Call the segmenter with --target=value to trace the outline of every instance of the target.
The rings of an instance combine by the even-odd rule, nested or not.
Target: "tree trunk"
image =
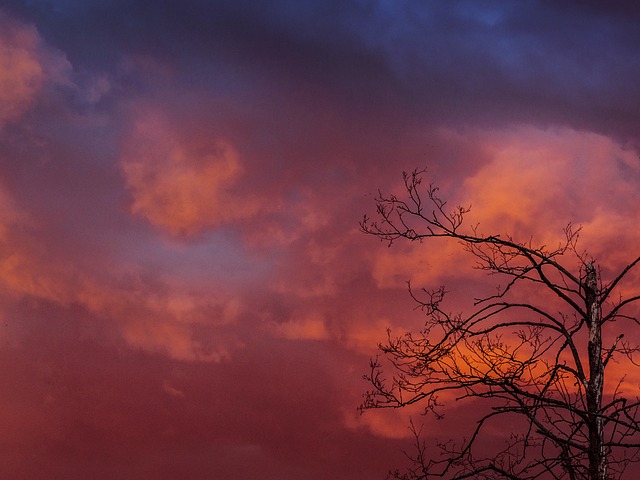
[[[600,307],[597,292],[597,272],[591,261],[586,268],[586,276],[584,285],[586,302],[587,324],[589,328],[588,355],[590,376],[586,393],[587,408],[589,415],[588,421],[589,441],[589,480],[607,480],[607,467],[606,450],[604,444],[604,432],[603,419],[600,414],[604,381],[604,368],[602,356],[602,340]]]

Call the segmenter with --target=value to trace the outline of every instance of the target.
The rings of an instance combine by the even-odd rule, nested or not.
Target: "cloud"
[[[226,327],[235,323],[244,311],[238,292],[231,292],[215,281],[202,282],[196,287],[183,278],[179,285],[170,279],[153,278],[143,267],[99,257],[96,252],[88,264],[81,254],[76,258],[48,255],[53,246],[43,244],[39,239],[41,230],[31,225],[28,234],[19,235],[14,232],[26,229],[23,225],[14,223],[11,232],[0,244],[6,254],[0,257],[0,283],[3,287],[6,308],[17,301],[28,299],[71,311],[79,309],[93,319],[91,325],[103,320],[110,324],[113,332],[131,348],[162,354],[168,357],[181,360],[215,362],[222,361],[243,345],[232,332],[224,332]]]
[[[0,11],[0,128],[8,122],[18,119],[35,103],[46,82],[69,84],[70,65],[62,53],[44,44],[36,28],[19,22]]]
[[[469,219],[471,223],[479,222],[482,231],[500,233],[506,232],[516,235],[533,235],[537,242],[550,245],[562,237],[562,228],[568,223],[584,226],[583,239],[586,247],[594,245],[594,255],[602,253],[596,245],[608,238],[635,237],[635,229],[623,229],[620,224],[625,218],[630,227],[638,213],[637,183],[640,179],[640,161],[635,151],[612,139],[601,135],[564,128],[543,130],[532,128],[521,128],[488,136],[487,141],[495,152],[492,160],[463,182],[459,203],[473,205]],[[596,228],[606,217],[617,228]]]
[[[148,352],[163,354],[174,360],[210,362],[219,362],[231,358],[233,352],[242,347],[242,343],[237,340],[232,336],[223,337],[214,331],[210,331],[211,339],[201,338],[190,323],[171,318],[164,318],[155,312],[151,312],[156,314],[143,318],[131,319],[122,326],[122,334],[124,339],[130,347]]]
[[[0,126],[7,122],[15,119],[22,115],[33,103],[42,86],[44,79],[44,70],[40,62],[39,53],[40,40],[36,28],[18,24],[0,12]]]
[[[628,248],[613,248],[614,244],[630,247],[640,239],[634,224],[640,211],[637,185],[640,180],[640,162],[636,151],[606,136],[564,128],[541,129],[530,127],[518,127],[507,130],[489,131],[479,138],[479,150],[485,152],[486,161],[473,171],[457,171],[461,178],[438,192],[451,208],[456,205],[471,206],[471,211],[466,218],[467,228],[477,225],[482,234],[510,234],[518,241],[527,241],[532,238],[534,244],[552,248],[564,239],[563,229],[570,223],[576,228],[582,227],[580,247],[613,266],[621,264],[622,258],[628,255]],[[372,272],[379,288],[396,288],[409,279],[416,285],[432,284],[448,277],[468,278],[473,265],[473,257],[463,252],[456,243],[434,240],[427,244],[398,242],[392,248],[377,252],[372,264]],[[403,186],[397,186],[393,193],[403,195]],[[425,181],[433,181],[428,175]]]
[[[357,231],[357,221],[372,208],[376,189],[401,194],[400,171],[427,165],[450,203],[472,204],[469,220],[487,231],[504,231],[553,244],[568,221],[583,225],[583,245],[614,269],[640,244],[637,157],[615,139],[638,136],[636,21],[542,1],[515,8],[499,2],[459,2],[453,7],[415,2],[269,2],[138,2],[8,2],[37,28],[3,16],[0,27],[0,103],[0,293],[0,360],[13,368],[0,371],[8,388],[0,410],[10,428],[0,444],[13,466],[0,462],[0,477],[37,479],[45,473],[62,478],[209,478],[222,468],[233,478],[331,478],[351,480],[385,475],[407,435],[405,411],[356,414],[368,360],[389,326],[394,334],[419,330],[424,319],[405,289],[408,278],[418,287],[448,286],[456,312],[493,281],[470,269],[474,260],[453,243],[398,243],[391,248]],[[433,424],[424,433],[432,436],[444,427]]]
[[[11,233],[11,230],[18,225],[28,223],[28,214],[21,208],[17,204],[17,203],[9,191],[0,183],[0,243],[7,241]]]
[[[320,313],[315,313],[306,318],[298,319],[292,319],[286,322],[278,324],[273,324],[271,328],[275,335],[291,340],[325,340],[329,339],[329,332],[326,326],[325,320]]]
[[[148,114],[136,122],[134,130],[126,143],[121,161],[126,184],[132,194],[131,212],[148,220],[151,224],[176,236],[191,236],[203,230],[250,217],[260,211],[260,202],[249,192],[239,193],[232,190],[245,173],[236,151],[229,143],[220,139],[191,139],[181,138],[182,132],[172,127],[158,115]]]
[[[377,436],[387,439],[405,439],[411,437],[412,433],[408,427],[410,417],[420,417],[424,412],[424,408],[420,406],[411,405],[404,409],[387,409],[369,410],[360,415],[353,411],[347,411],[343,412],[343,419],[347,428],[355,430],[367,430]]]

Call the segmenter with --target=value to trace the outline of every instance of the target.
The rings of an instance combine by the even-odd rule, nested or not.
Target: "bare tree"
[[[486,235],[463,221],[470,208],[449,208],[433,185],[423,186],[424,169],[403,174],[406,190],[404,197],[380,194],[377,199],[377,218],[363,218],[361,230],[391,243],[401,238],[419,242],[440,238],[456,241],[477,260],[477,267],[503,279],[495,294],[476,299],[471,313],[449,313],[444,309],[445,287],[408,291],[427,316],[423,330],[394,337],[389,330],[387,340],[379,346],[382,355],[372,361],[366,378],[371,384],[360,409],[399,408],[414,404],[423,405],[425,414],[443,415],[442,397],[459,402],[468,402],[479,414],[467,437],[441,442],[430,449],[412,422],[416,445],[411,469],[391,473],[396,479],[536,479],[605,480],[622,478],[626,467],[636,459],[640,446],[639,399],[635,391],[630,399],[623,388],[624,374],[639,366],[634,358],[640,347],[626,338],[621,332],[640,323],[634,314],[640,295],[621,295],[621,286],[640,261],[639,256],[605,282],[594,259],[577,247],[580,228],[565,227],[563,239],[555,248],[534,245],[533,240],[520,241],[508,235]],[[495,426],[509,424],[514,415],[522,420],[519,432],[506,432],[502,442],[495,442]],[[615,378],[604,378],[616,363]]]

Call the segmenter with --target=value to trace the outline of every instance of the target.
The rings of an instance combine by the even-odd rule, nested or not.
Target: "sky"
[[[2,0],[0,8],[0,477],[15,479],[169,479],[376,480],[405,462],[402,450],[410,449],[409,411],[359,412],[369,360],[389,327],[398,332],[419,328],[422,319],[406,290],[406,281],[425,287],[445,284],[465,302],[488,284],[456,244],[385,244],[359,231],[358,221],[375,211],[376,193],[402,191],[402,172],[424,167],[451,204],[472,205],[471,219],[493,233],[507,232],[553,245],[568,222],[583,226],[580,243],[599,261],[604,277],[638,255],[640,240],[640,8],[633,1],[462,1],[349,0],[339,1],[248,0]],[[427,436],[446,434],[437,424],[425,419]],[[471,421],[461,412],[451,430]]]

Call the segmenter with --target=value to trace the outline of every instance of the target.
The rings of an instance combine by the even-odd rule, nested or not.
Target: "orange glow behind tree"
[[[640,445],[639,398],[624,396],[625,373],[637,367],[639,346],[626,340],[620,329],[638,327],[633,311],[640,294],[622,295],[620,286],[640,261],[638,256],[611,279],[601,279],[595,260],[578,246],[579,230],[567,225],[563,241],[554,248],[534,244],[532,239],[523,241],[508,235],[488,235],[464,222],[470,208],[460,207],[451,210],[433,185],[422,188],[423,170],[403,174],[407,197],[378,195],[376,220],[365,217],[361,224],[362,230],[391,243],[400,239],[420,242],[440,238],[460,242],[465,250],[475,257],[478,268],[507,281],[495,294],[476,299],[471,313],[449,313],[443,305],[447,290],[443,287],[409,292],[427,316],[423,330],[396,337],[389,332],[387,341],[379,346],[394,375],[386,379],[383,361],[375,358],[366,377],[371,386],[364,399],[361,409],[396,408],[421,403],[426,413],[443,415],[442,397],[485,404],[467,438],[438,443],[439,455],[430,452],[415,426],[416,448],[412,469],[394,472],[394,477],[402,480],[435,478],[608,480],[622,478],[629,463],[635,460]],[[488,452],[489,427],[515,414],[526,421],[520,431],[506,433],[505,443]],[[615,361],[621,366],[614,372],[607,368]],[[618,377],[605,382],[605,373]]]

